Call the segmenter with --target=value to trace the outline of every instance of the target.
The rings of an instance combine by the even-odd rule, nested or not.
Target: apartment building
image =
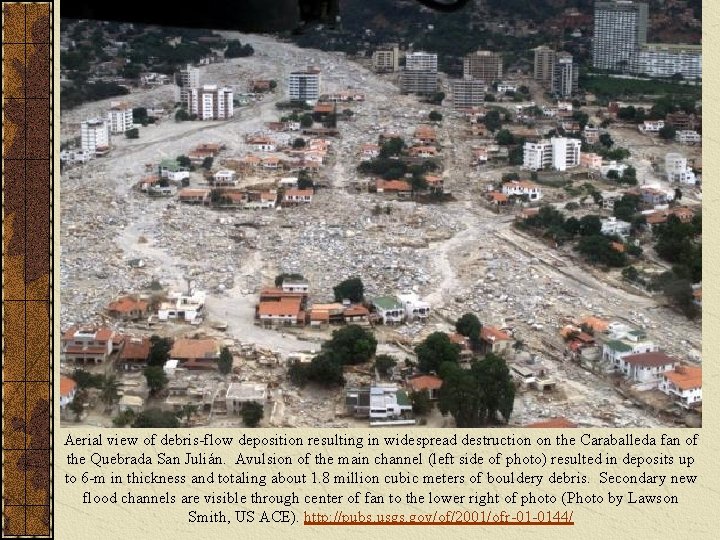
[[[667,44],[647,44],[639,51],[638,62],[638,72],[653,77],[670,78],[679,73],[685,79],[702,79],[702,58],[701,45]]]
[[[419,51],[417,52],[407,53],[405,57],[406,62],[405,67],[405,71],[420,71],[437,73],[438,59],[437,54]]]
[[[373,53],[372,62],[373,70],[380,73],[398,71],[399,67],[399,50],[397,44],[393,45],[389,45],[379,48]]]
[[[533,78],[543,84],[549,85],[551,83],[556,56],[556,51],[545,45],[541,45],[534,50],[534,65]]]
[[[81,149],[85,152],[92,156],[103,155],[109,151],[110,141],[110,129],[107,122],[99,118],[94,118],[81,123]]]
[[[411,93],[421,95],[431,95],[438,91],[438,77],[436,72],[428,71],[411,71],[405,70],[400,73],[399,80],[400,89],[402,93]]]
[[[691,167],[688,167],[687,158],[678,153],[667,153],[665,160],[665,168],[667,180],[672,183],[676,182],[680,183],[695,184],[696,179]]]
[[[200,70],[187,63],[185,70],[180,70],[176,76],[176,81],[178,88],[176,100],[184,103],[188,101],[188,95],[189,89],[200,87]]]
[[[478,79],[489,83],[493,81],[502,79],[503,69],[503,63],[501,53],[480,50],[470,53],[465,56],[463,66],[464,79]]]
[[[565,98],[570,97],[578,93],[578,89],[579,67],[574,63],[572,55],[566,52],[558,52],[553,67],[551,79],[551,90],[553,94]]]
[[[124,134],[125,132],[133,127],[133,109],[126,104],[128,103],[112,102],[110,111],[108,112],[107,119],[108,124],[111,134]]]
[[[199,120],[224,120],[232,117],[234,113],[233,98],[233,93],[231,89],[227,87],[219,87],[216,85],[204,85],[201,87],[189,89],[187,95],[187,105],[189,114],[196,114]]]
[[[541,140],[537,142],[525,142],[523,149],[523,167],[532,170],[537,170],[549,167],[559,171],[564,171],[580,164],[580,154],[581,142],[579,139],[560,137],[554,137],[549,140]]]
[[[483,81],[479,80],[461,80],[453,80],[451,84],[453,100],[453,105],[455,109],[466,109],[478,107],[483,105],[486,87]]]
[[[296,101],[302,101],[314,104],[319,99],[321,84],[321,74],[319,70],[313,68],[309,68],[305,71],[298,71],[290,73],[288,81],[288,99]]]
[[[646,3],[623,0],[613,0],[595,2],[594,19],[594,32],[592,50],[593,66],[598,69],[629,72],[637,72],[640,50],[647,42],[648,7]]]

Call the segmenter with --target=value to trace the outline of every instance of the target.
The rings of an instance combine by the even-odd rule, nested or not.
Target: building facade
[[[400,89],[402,93],[411,93],[421,95],[431,95],[437,92],[438,88],[438,78],[436,72],[426,71],[409,71],[405,70],[400,73],[399,82]]]
[[[483,81],[477,80],[463,80],[453,80],[451,84],[453,99],[453,106],[457,109],[465,109],[483,106],[486,87]]]
[[[107,122],[98,118],[94,118],[81,123],[81,147],[83,151],[93,156],[104,153],[109,150],[110,140],[110,130]]]
[[[133,115],[132,108],[127,106],[127,104],[112,103],[107,120],[110,131],[113,134],[122,134],[133,127]]]
[[[406,54],[405,59],[406,60],[405,67],[405,71],[420,71],[437,73],[438,59],[438,54],[419,51]]]
[[[189,114],[196,114],[199,120],[224,120],[232,117],[234,113],[233,97],[233,93],[231,89],[226,87],[221,88],[216,85],[205,85],[201,87],[188,89],[187,98],[187,105]]]
[[[319,70],[311,69],[290,73],[288,81],[288,99],[295,101],[302,101],[314,104],[319,99],[321,84],[321,74]]]
[[[702,54],[700,45],[666,44],[647,44],[640,50],[638,60],[638,72],[653,77],[670,78],[679,74],[685,79],[702,79]]]
[[[493,81],[502,79],[503,69],[503,63],[501,53],[480,50],[470,53],[465,56],[463,64],[463,74],[465,79],[478,79],[490,83]]]
[[[176,77],[176,82],[178,87],[177,100],[184,103],[188,101],[188,91],[192,88],[196,88],[200,86],[200,73],[199,69],[187,64],[185,69],[179,71]]]
[[[595,3],[593,44],[592,48],[593,66],[598,69],[626,72],[637,72],[640,50],[647,43],[648,7],[646,3],[623,0],[612,1],[599,1]]]
[[[554,137],[549,140],[541,140],[537,142],[525,142],[523,149],[523,167],[532,170],[539,170],[547,167],[551,167],[556,170],[561,171],[580,165],[580,156],[581,142],[579,139],[560,137]]]
[[[372,61],[373,70],[380,73],[398,71],[399,65],[399,50],[397,45],[388,46],[377,49],[373,54]]]
[[[560,97],[566,98],[577,94],[578,88],[579,68],[574,62],[571,53],[559,52],[556,57],[552,72],[551,83],[551,89],[552,93]]]
[[[534,65],[533,78],[543,84],[550,85],[556,57],[556,51],[545,45],[541,45],[534,50]]]

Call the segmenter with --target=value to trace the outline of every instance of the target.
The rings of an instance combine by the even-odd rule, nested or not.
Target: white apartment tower
[[[226,87],[219,88],[217,85],[205,85],[198,88],[189,88],[186,102],[189,114],[196,114],[199,120],[223,120],[232,117],[234,113],[233,106],[233,93],[231,89]]]
[[[558,52],[556,58],[552,73],[551,87],[552,93],[564,98],[570,97],[578,92],[578,86],[579,70],[577,65],[573,62],[573,58],[571,54],[566,52]]]
[[[702,56],[701,45],[667,44],[646,44],[639,53],[638,72],[654,77],[670,78],[679,73],[685,79],[702,79]]]
[[[687,164],[687,159],[682,155],[678,153],[667,153],[665,160],[665,170],[668,181],[672,183],[678,183],[695,184],[696,179],[692,169]]]
[[[555,65],[556,51],[545,45],[541,45],[534,50],[534,79],[548,85],[551,83],[554,65]]]
[[[437,73],[438,59],[438,54],[419,51],[406,54],[405,59],[406,59],[405,70],[410,71],[423,71]]]
[[[177,75],[176,81],[179,88],[177,96],[176,95],[177,100],[184,103],[188,101],[188,92],[190,88],[196,88],[200,87],[200,73],[199,69],[187,64],[185,69],[180,71]]]
[[[541,140],[537,142],[525,142],[523,149],[523,167],[532,170],[539,170],[547,167],[551,167],[556,170],[561,171],[580,165],[580,155],[581,141],[578,139],[559,137],[554,137],[549,140]]]
[[[321,74],[319,70],[310,68],[305,71],[290,72],[288,83],[288,96],[290,100],[297,101],[302,101],[310,103],[314,103],[319,99],[321,83]]]
[[[465,79],[477,79],[482,80],[489,84],[493,81],[502,79],[503,67],[502,54],[495,52],[479,50],[471,53],[465,56],[463,64],[463,74]]]
[[[133,114],[132,109],[125,103],[113,102],[107,118],[110,131],[113,134],[122,134],[133,127]]]
[[[612,0],[610,1],[596,1],[594,15],[593,60],[593,67],[600,69],[627,72],[638,72],[639,51],[646,44],[648,19],[648,4],[626,0]]]
[[[110,143],[110,130],[107,122],[99,118],[94,118],[81,123],[81,147],[83,151],[93,156],[108,150]]]

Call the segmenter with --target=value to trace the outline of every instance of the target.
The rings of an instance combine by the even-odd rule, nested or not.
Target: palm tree
[[[180,418],[184,416],[186,420],[186,426],[189,426],[191,418],[198,410],[198,406],[194,404],[184,404],[180,410],[176,412],[176,417]]]
[[[101,391],[101,400],[106,406],[106,411],[110,409],[114,403],[114,402],[118,400],[118,392],[120,384],[117,380],[115,375],[109,375],[104,378]]]

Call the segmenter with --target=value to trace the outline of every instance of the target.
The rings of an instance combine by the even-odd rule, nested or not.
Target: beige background
[[[720,343],[718,336],[718,270],[720,258],[714,251],[719,244],[713,233],[720,229],[718,214],[720,191],[714,179],[720,169],[718,148],[720,115],[711,97],[717,95],[720,78],[711,68],[718,65],[720,8],[717,2],[705,2],[703,35],[705,124],[703,153],[707,170],[705,185],[709,201],[704,210],[705,244],[705,306],[703,319],[705,410],[708,414],[697,451],[686,447],[656,447],[650,452],[678,454],[684,452],[695,456],[697,463],[690,469],[683,467],[608,468],[612,472],[666,474],[698,474],[698,482],[692,487],[665,484],[662,488],[637,486],[581,486],[580,492],[607,495],[607,491],[679,495],[680,505],[670,505],[580,505],[564,508],[559,504],[529,506],[522,510],[573,510],[575,526],[519,527],[441,527],[425,526],[403,527],[317,527],[268,524],[191,524],[186,522],[188,505],[84,505],[80,503],[83,490],[124,493],[131,487],[126,484],[115,486],[69,485],[64,482],[65,473],[80,474],[86,468],[66,465],[66,454],[74,448],[63,446],[68,433],[86,437],[93,430],[55,427],[54,522],[56,537],[81,539],[139,538],[191,538],[245,536],[252,538],[373,538],[391,535],[403,538],[436,538],[440,535],[455,538],[466,538],[479,536],[534,538],[659,538],[716,538],[720,517],[717,482],[719,478],[720,432],[717,420],[718,368],[715,351]],[[256,490],[269,494],[295,493],[350,493],[370,491],[375,494],[414,492],[455,493],[470,494],[488,489],[486,485],[404,486],[327,486],[307,484],[303,486],[281,486],[261,488],[250,485],[237,486],[237,490],[248,494]],[[303,510],[333,512],[340,508],[349,513],[363,511],[401,513],[442,511],[447,509],[490,510],[521,510],[504,504],[482,508],[476,505],[341,505],[337,507],[301,504],[291,508],[301,521]],[[475,468],[385,467],[358,467],[363,473],[383,475],[399,471],[414,474],[470,474]],[[141,492],[146,494],[184,493],[189,495],[221,490],[224,486],[195,486],[187,484],[176,488],[158,484]],[[569,487],[548,485],[545,480],[539,489],[516,485],[490,491],[501,493],[516,491],[560,494]],[[59,85],[59,12],[55,9],[55,84]],[[394,430],[344,430],[345,435],[379,436],[390,435]],[[113,472],[117,474],[148,467],[127,467],[87,468],[92,474]],[[153,466],[157,473],[191,475],[193,470],[170,466]],[[298,466],[291,468],[281,467],[282,472],[300,474],[321,471],[321,466]],[[55,350],[59,350],[59,293],[55,288]],[[503,474],[512,470],[549,476],[551,469],[524,467],[502,469]],[[450,436],[452,430],[409,430],[414,435]],[[560,431],[516,430],[515,434],[536,437],[542,434],[554,437]],[[257,455],[260,451],[235,447],[225,453],[226,461],[234,463],[238,450]],[[293,453],[292,447],[273,447],[270,452],[297,456],[310,449],[305,447]],[[232,518],[234,509],[262,510],[253,505],[223,506],[226,515]],[[382,447],[361,450],[347,449],[348,456],[389,450]],[[242,430],[213,430],[213,435],[239,437]],[[218,472],[241,473],[242,467],[225,465],[217,467]],[[284,430],[287,436],[310,436],[311,430]],[[149,430],[118,430],[122,434],[144,437]],[[670,430],[683,440],[696,432],[691,430]],[[55,189],[55,223],[59,223],[59,189]],[[145,451],[154,458],[158,451],[177,452],[177,448],[155,449]],[[349,466],[328,468],[332,474],[346,473]],[[563,455],[571,455],[588,447],[561,450]],[[272,473],[256,467],[245,471],[250,474]],[[614,454],[621,460],[628,448],[618,447]],[[253,435],[266,437],[272,430],[254,430]],[[603,433],[619,436],[626,430],[612,429]],[[582,471],[591,476],[600,468],[592,466]],[[314,430],[318,436],[330,436],[331,430]],[[406,449],[405,454],[414,455],[422,450],[414,447]],[[198,466],[196,474],[207,474],[211,468]],[[565,434],[579,435],[589,430],[566,430]],[[495,452],[478,447],[475,451],[487,456]],[[341,451],[336,447],[328,447],[326,453],[337,455]],[[565,467],[567,474],[578,473],[579,467]],[[55,93],[55,111],[59,111],[59,94]],[[59,255],[59,237],[56,233],[55,253]],[[649,430],[659,442],[660,430]],[[55,127],[59,130],[59,112],[55,113]],[[522,452],[518,446],[502,452]],[[494,437],[510,430],[493,430]],[[601,448],[593,447],[588,453],[596,455]],[[631,430],[633,434],[643,435],[647,430]],[[59,155],[59,142],[56,138],[56,160]],[[103,435],[112,434],[112,430],[102,430]],[[60,418],[56,401],[55,418]],[[644,453],[632,446],[632,453]],[[200,430],[189,433],[200,437]],[[141,493],[136,485],[132,492]]]

